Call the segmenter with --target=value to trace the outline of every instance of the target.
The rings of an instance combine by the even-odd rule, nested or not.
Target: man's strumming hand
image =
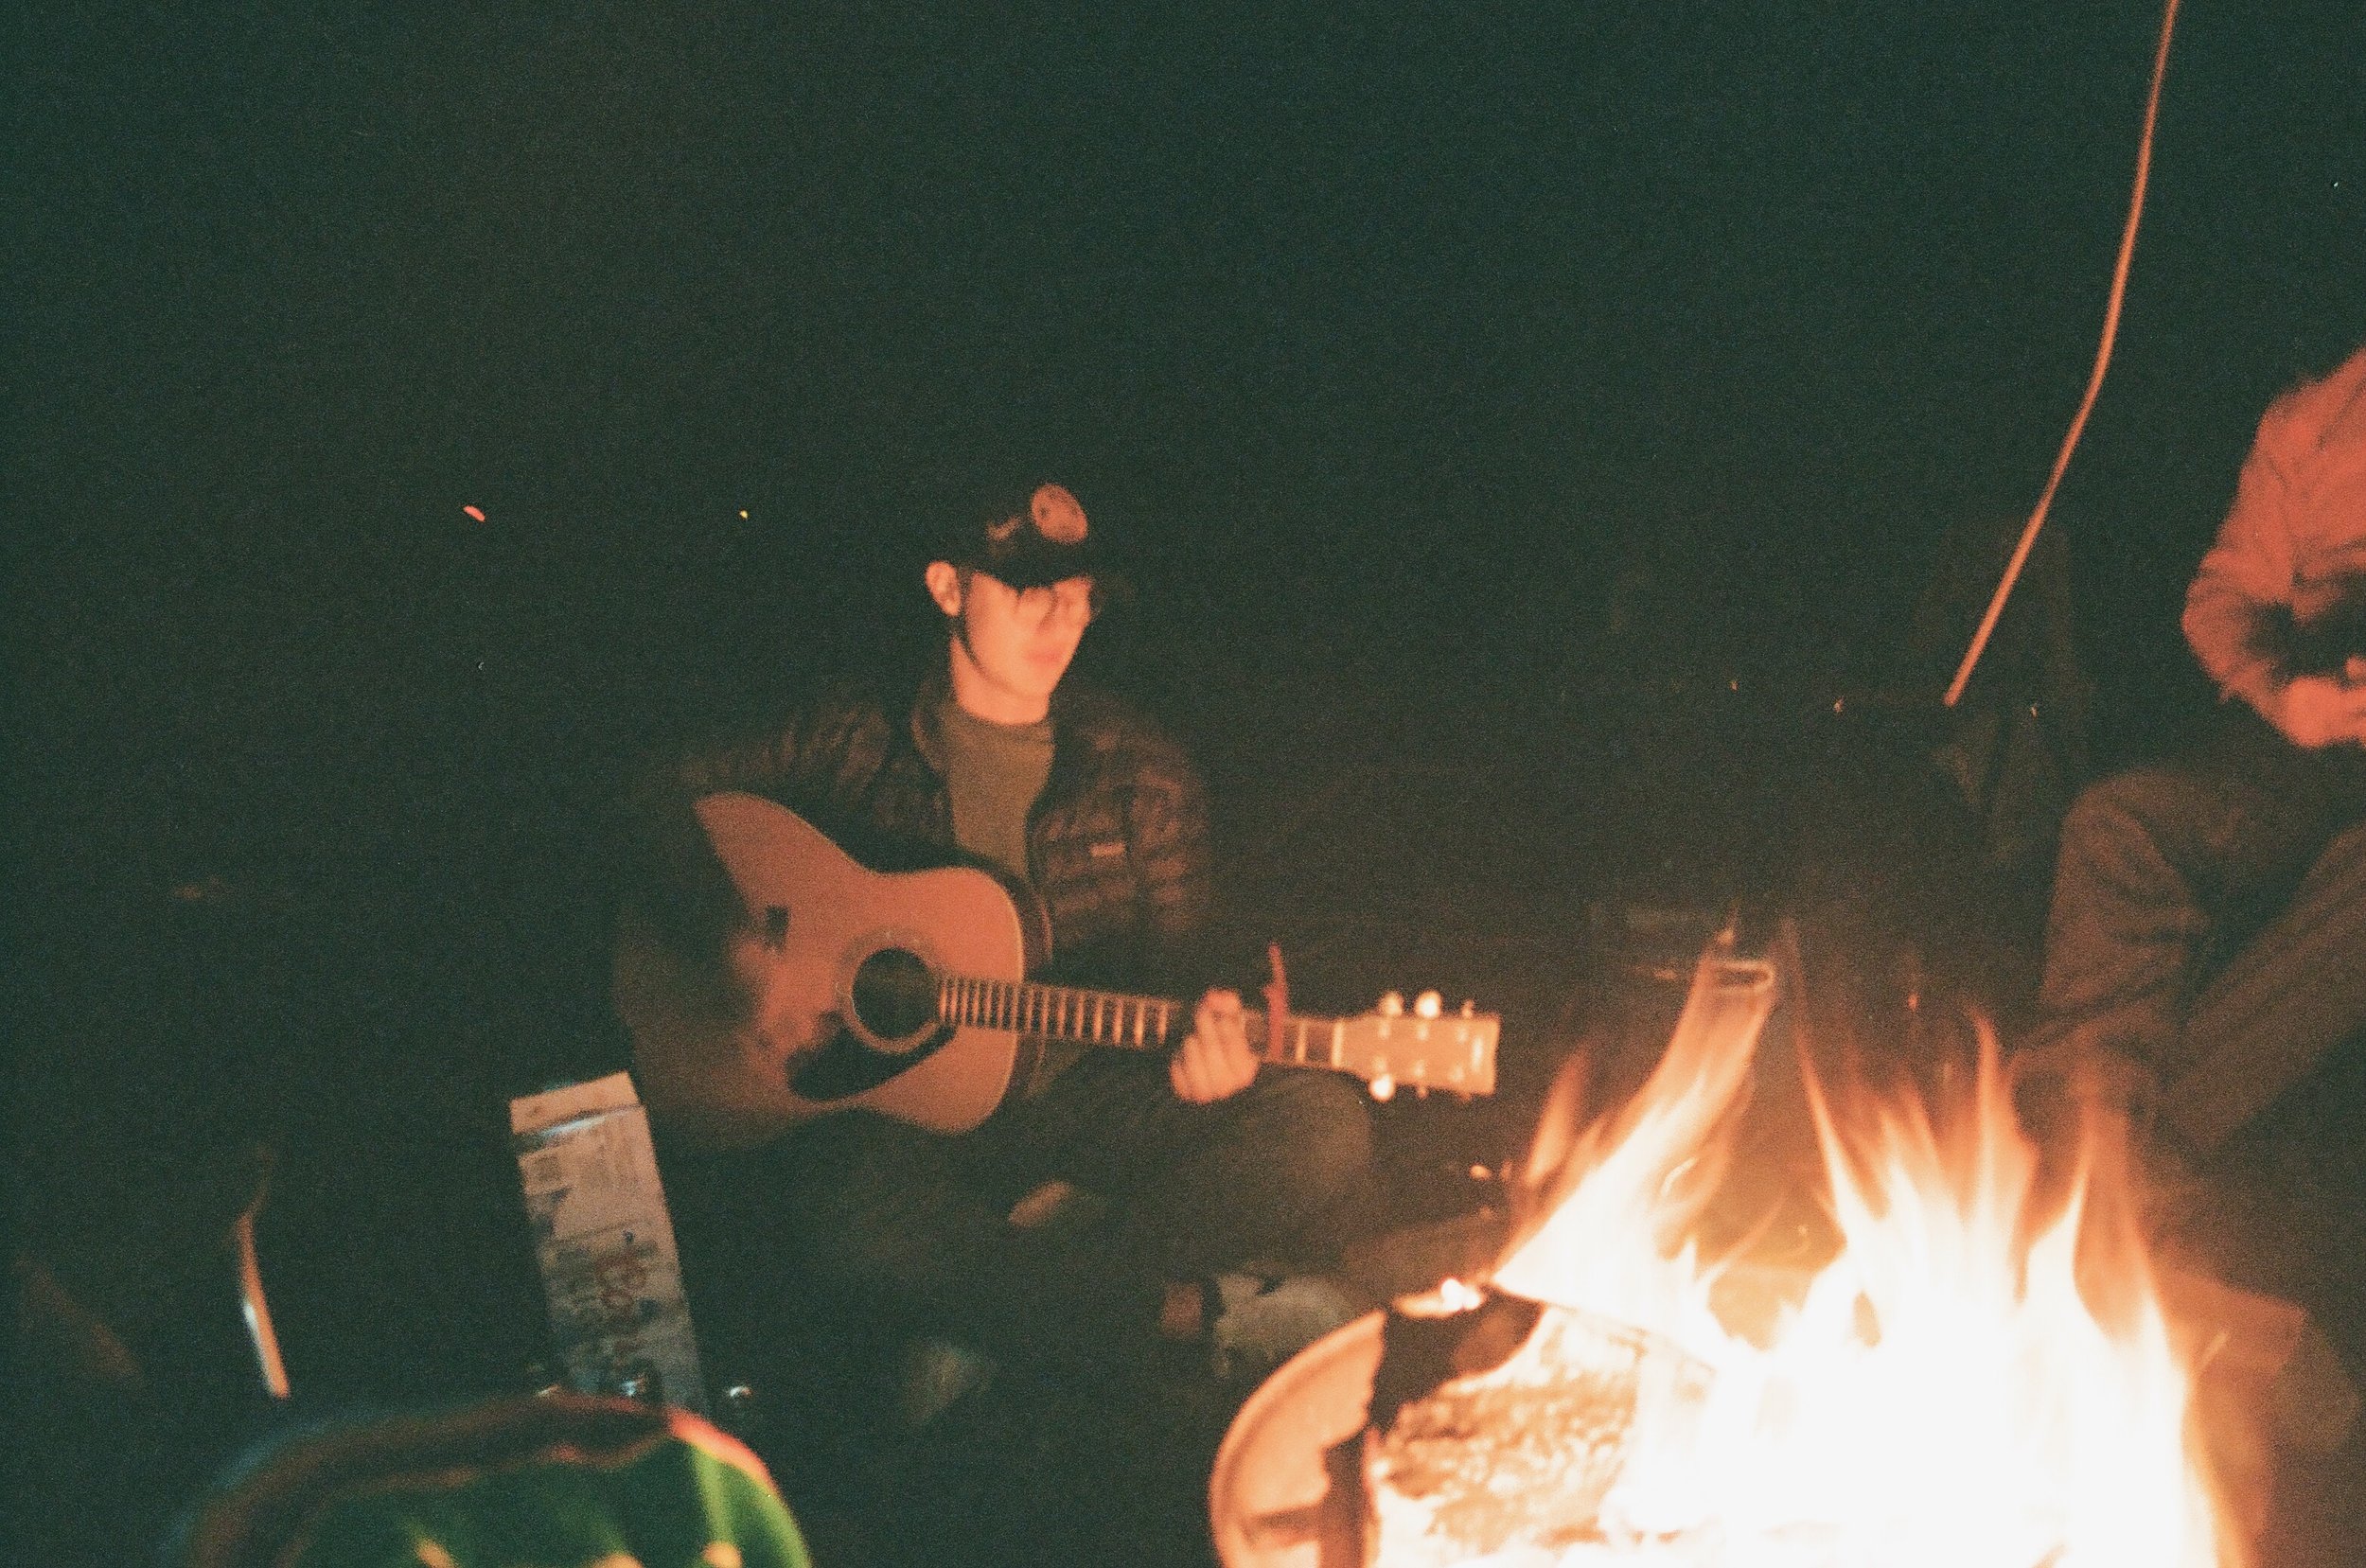
[[[2322,676],[2302,676],[2274,688],[2262,710],[2269,721],[2292,743],[2309,750],[2343,744],[2366,745],[2366,684]]]
[[[1225,1099],[1246,1087],[1256,1075],[1259,1060],[1247,1042],[1241,998],[1233,991],[1215,989],[1205,994],[1197,1004],[1192,1031],[1170,1061],[1170,1082],[1177,1097],[1190,1103],[1208,1103]]]

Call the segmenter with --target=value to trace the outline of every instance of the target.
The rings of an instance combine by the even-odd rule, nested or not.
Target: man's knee
[[[2145,767],[2112,775],[2083,787],[2066,813],[2060,836],[2056,890],[2057,902],[2066,890],[2077,897],[2103,888],[2153,889],[2180,885],[2209,857],[2208,845],[2222,833],[2224,807],[2205,781],[2171,767]]]
[[[1373,1128],[1368,1104],[1360,1088],[1344,1078],[1303,1071],[1284,1071],[1263,1074],[1253,1088],[1261,1102],[1257,1119],[1261,1138],[1270,1140],[1268,1146],[1284,1152],[1295,1176],[1310,1189],[1327,1197],[1352,1188],[1368,1172],[1373,1154]]]
[[[2175,810],[2191,790],[2189,783],[2166,768],[2138,768],[2116,773],[2088,784],[2077,793],[2065,816],[2061,837],[2067,854],[2073,846],[2093,846],[2124,842],[2133,836],[2147,836],[2162,813]]]

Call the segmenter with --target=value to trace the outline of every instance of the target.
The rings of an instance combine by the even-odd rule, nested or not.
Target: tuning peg
[[[1394,1097],[1397,1085],[1392,1075],[1385,1071],[1369,1082],[1368,1092],[1376,1101],[1386,1102]]]
[[[1392,990],[1383,994],[1376,1004],[1375,1011],[1380,1016],[1392,1018],[1402,1015],[1405,1010],[1404,998],[1401,993]]]
[[[1475,1005],[1473,999],[1466,998],[1460,1005],[1459,1014],[1462,1018],[1471,1019],[1475,1017]]]
[[[1442,1009],[1442,999],[1439,993],[1434,990],[1428,990],[1420,994],[1415,1000],[1413,1010],[1417,1017],[1426,1020],[1439,1018]]]

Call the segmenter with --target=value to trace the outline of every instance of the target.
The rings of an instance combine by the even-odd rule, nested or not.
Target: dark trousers
[[[693,1313],[757,1333],[865,1334],[879,1342],[935,1333],[1015,1362],[1090,1375],[1140,1354],[1151,1343],[1163,1284],[1268,1258],[1286,1266],[1315,1265],[1369,1204],[1371,1121],[1356,1084],[1330,1075],[1267,1068],[1242,1093],[1207,1106],[1175,1099],[1162,1060],[1106,1053],[1086,1056],[1033,1098],[1007,1106],[972,1134],[945,1137],[859,1111],[822,1119],[753,1152],[709,1157],[662,1151],[664,1179],[680,1233]],[[1022,1228],[1010,1216],[1018,1199],[1054,1178],[1088,1193],[1093,1215]]]
[[[2050,910],[2037,1042],[2040,1055],[2120,1074],[2126,1090],[2139,1100],[2174,1092],[2179,1081],[2218,1074],[2221,1065],[2193,1059],[2214,1037],[2186,1029],[2199,990],[2207,977],[2322,875],[2328,846],[2366,814],[2366,761],[2354,747],[2309,753],[2287,744],[2247,709],[2229,708],[2208,744],[2179,761],[2114,775],[2084,789],[2065,819]],[[2231,1081],[2215,1092],[2262,1102],[2278,1085],[2237,1085]],[[2231,1121],[2197,1109],[2191,1119],[2220,1136]]]

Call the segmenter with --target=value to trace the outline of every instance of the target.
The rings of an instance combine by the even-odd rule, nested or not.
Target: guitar
[[[896,873],[870,872],[796,814],[757,796],[727,791],[701,798],[695,812],[760,933],[763,971],[752,1008],[717,1012],[669,950],[628,916],[619,933],[613,970],[613,1001],[633,1040],[634,1074],[653,1119],[706,1148],[748,1147],[821,1115],[859,1106],[942,1133],[966,1132],[987,1119],[1010,1089],[1024,1040],[1165,1052],[1189,1032],[1190,1003],[1033,982],[1025,977],[1048,947],[1047,927],[995,873],[965,867]],[[1492,1092],[1499,1019],[1469,1009],[1446,1013],[1431,992],[1408,1011],[1394,997],[1352,1019],[1248,1013],[1245,1031],[1263,1063],[1356,1074],[1382,1099],[1401,1086],[1474,1095]]]

